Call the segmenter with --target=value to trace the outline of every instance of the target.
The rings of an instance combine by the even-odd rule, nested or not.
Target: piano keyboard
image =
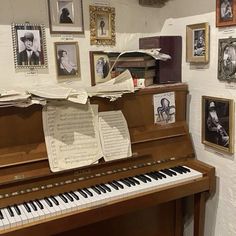
[[[103,203],[124,198],[139,193],[144,193],[148,191],[157,189],[161,187],[171,186],[177,183],[182,183],[189,180],[193,180],[202,177],[202,173],[185,166],[178,166],[172,168],[155,171],[135,176],[96,185],[74,191],[62,193],[58,195],[47,197],[43,199],[37,199],[17,205],[13,205],[0,209],[0,230],[10,229],[15,227],[38,221],[39,220],[44,219],[83,209],[89,207],[95,207]]]

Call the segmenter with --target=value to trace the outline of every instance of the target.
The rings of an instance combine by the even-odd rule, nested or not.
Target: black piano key
[[[170,169],[167,170],[169,171],[174,175],[176,176],[178,174],[170,168]]]
[[[152,174],[158,178],[158,179],[162,179],[164,177],[156,171],[154,172],[149,172]]]
[[[136,184],[136,183],[128,178],[123,179],[127,181],[133,186],[137,185]]]
[[[37,199],[35,201],[38,206],[41,210],[45,208],[44,207],[41,202]]]
[[[119,188],[124,189],[124,186],[120,183],[114,180],[114,181],[111,182],[113,183]]]
[[[88,198],[87,194],[83,191],[84,190],[79,189],[78,192],[83,196],[81,197]]]
[[[137,184],[140,185],[140,182],[136,179],[132,177],[128,177],[129,179],[133,181]]]
[[[13,206],[15,210],[18,215],[21,215],[21,212],[19,208],[15,203]]]
[[[180,168],[188,172],[191,172],[191,170],[186,167],[182,166],[177,166]]]
[[[145,175],[147,175],[155,180],[158,180],[158,177],[152,173],[148,173]]]
[[[31,202],[30,200],[29,204],[35,212],[36,210],[37,212],[37,207],[32,200]]]
[[[147,183],[147,180],[144,178],[142,177],[144,176],[138,175],[134,176],[144,183]]]
[[[99,184],[105,189],[107,190],[105,191],[111,192],[111,189],[105,184]]]
[[[53,207],[53,205],[49,198],[44,197],[46,198],[44,198],[45,202],[50,206],[48,207]]]
[[[108,182],[108,183],[113,189],[118,190],[120,189],[113,183],[112,182]]]
[[[31,212],[31,210],[27,203],[25,202],[24,201],[23,205],[25,208],[27,212]]]
[[[69,198],[69,201],[73,202],[74,200],[67,192],[63,194],[66,198],[67,197],[68,200]]]
[[[129,187],[131,187],[131,184],[127,181],[124,179],[120,179],[119,181],[121,182],[125,185]]]
[[[94,191],[98,194],[100,195],[101,193],[99,189],[94,186],[91,187],[93,190]]]
[[[183,174],[188,172],[178,166],[176,166],[175,169],[181,171],[182,173]]]
[[[4,217],[0,209],[0,219],[4,219]]]
[[[7,210],[10,216],[13,217],[14,217],[14,214],[10,206],[7,206]]]
[[[88,194],[91,198],[93,195],[93,193],[86,188],[84,188],[83,191],[87,193],[85,194]]]
[[[101,192],[106,193],[106,190],[100,185],[96,185],[96,186]]]
[[[167,178],[166,175],[158,171],[155,171],[156,174],[158,174],[164,178]]]
[[[171,177],[174,175],[166,169],[163,169],[158,172],[161,172]]]
[[[61,194],[59,194],[59,196],[65,203],[69,203],[68,202],[67,198],[63,197],[65,196]]]
[[[183,171],[175,167],[170,168],[180,174],[183,174]]]
[[[147,176],[143,174],[140,176],[142,176],[149,182],[153,181],[150,179],[152,178],[150,178]]]
[[[59,204],[58,200],[53,196],[50,196],[50,200],[52,200],[54,204],[58,206]]]
[[[77,200],[79,200],[79,197],[75,192],[71,191],[69,192],[72,197]]]

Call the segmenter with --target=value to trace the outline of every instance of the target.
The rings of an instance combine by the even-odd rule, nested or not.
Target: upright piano
[[[0,235],[34,236],[59,235],[93,235],[126,236],[130,235],[165,236],[178,236],[183,235],[183,226],[185,222],[185,209],[183,205],[185,198],[192,199],[194,204],[194,236],[203,236],[205,203],[210,194],[214,193],[215,181],[215,175],[214,168],[202,162],[195,159],[193,146],[186,121],[186,103],[188,91],[187,84],[180,84],[161,86],[141,90],[131,94],[126,94],[116,101],[111,102],[104,98],[93,97],[90,103],[99,104],[99,111],[122,110],[127,121],[131,139],[132,149],[132,157],[106,162],[102,159],[96,164],[75,169],[52,173],[49,168],[42,124],[42,108],[39,104],[25,108],[9,107],[0,109]],[[161,125],[154,124],[153,95],[167,92],[175,92],[176,123]]]

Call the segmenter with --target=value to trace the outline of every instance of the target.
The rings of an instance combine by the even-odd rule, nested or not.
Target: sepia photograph
[[[166,92],[168,93],[155,94],[153,95],[154,113],[154,124],[162,125],[167,124],[174,123],[175,121],[175,109],[176,111],[175,104],[175,93],[173,92]]]
[[[116,40],[115,27],[115,8],[111,7],[107,7],[93,6],[90,5],[90,44],[93,45],[115,45]]]
[[[91,78],[91,85],[93,86],[97,84],[105,82],[111,79],[110,69],[110,65],[108,56],[106,53],[99,51],[90,51],[90,60]]]
[[[216,0],[216,27],[225,27],[229,26],[236,25],[236,4],[236,0]]]
[[[56,59],[57,73],[58,77],[79,77],[80,75],[80,65],[79,54],[78,43],[74,42],[65,42],[67,43],[56,42],[55,45],[55,53]]]
[[[202,143],[212,147],[218,150],[230,153],[233,153],[233,124],[234,120],[233,115],[234,113],[233,100],[229,99],[220,98],[204,96],[202,98]]]
[[[50,27],[50,33],[53,34],[83,34],[84,32],[83,11],[83,9],[82,0],[48,0],[49,23]]]
[[[47,60],[46,45],[45,38],[44,25],[26,24],[12,24],[13,42],[14,50],[15,66],[17,69],[24,68],[47,68]]]
[[[229,38],[225,39],[219,39],[218,57],[218,79],[230,82],[232,81],[236,81],[236,38]]]
[[[208,23],[199,23],[201,24],[187,25],[186,28],[186,61],[192,63],[208,63],[209,61],[209,27]]]

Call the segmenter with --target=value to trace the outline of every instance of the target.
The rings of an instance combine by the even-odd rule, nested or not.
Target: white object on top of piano
[[[92,164],[103,156],[108,160],[124,158],[132,155],[131,146],[127,123],[121,111],[102,112],[100,116],[100,128],[98,124],[98,105],[85,105],[75,104],[55,105],[48,105],[43,108],[43,125],[48,156],[50,168],[53,172],[80,167]]]

